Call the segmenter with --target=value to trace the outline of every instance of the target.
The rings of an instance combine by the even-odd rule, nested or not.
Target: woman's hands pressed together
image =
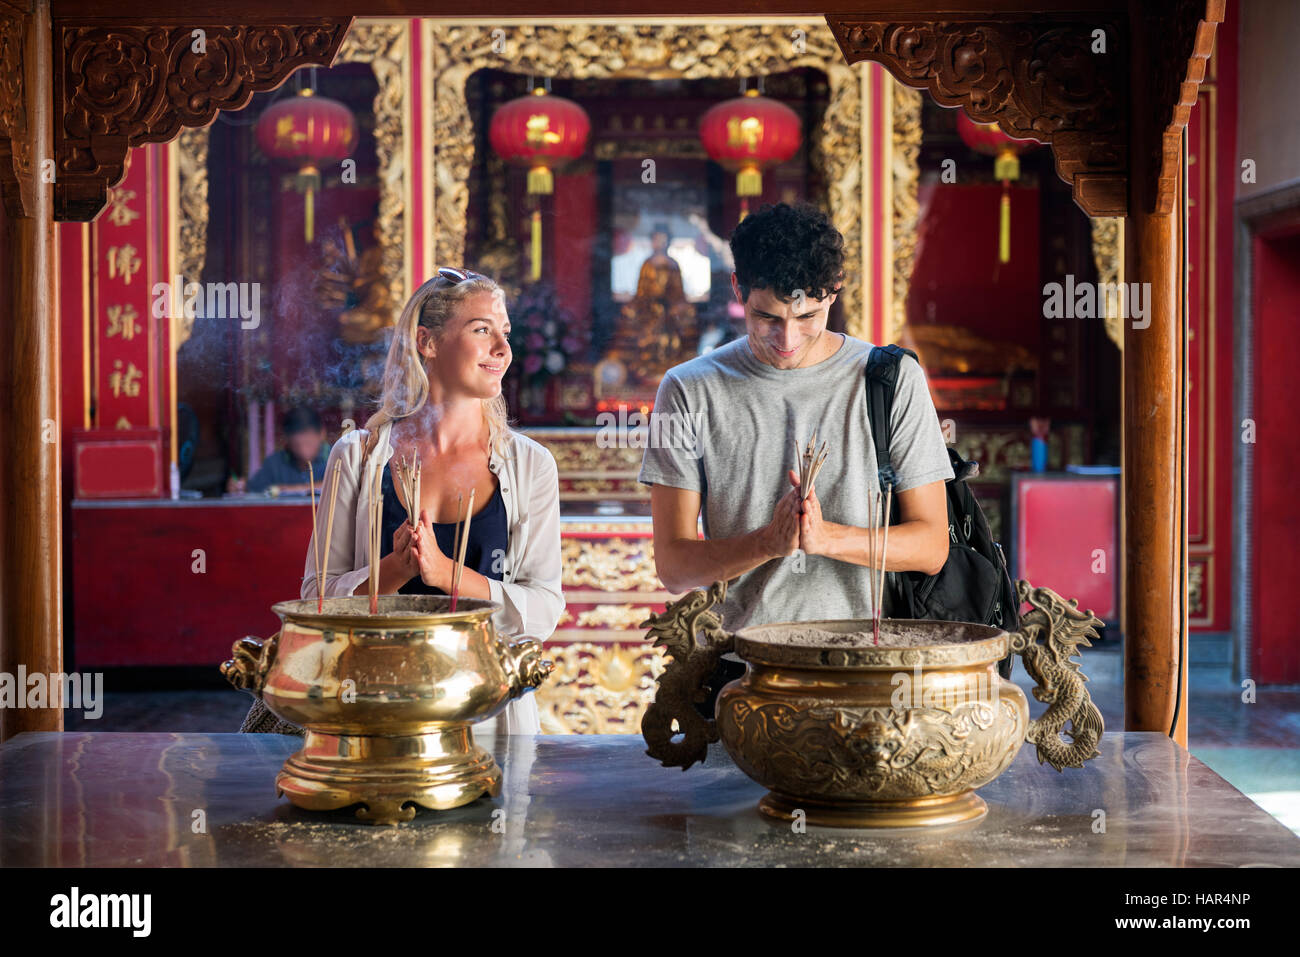
[[[408,522],[401,526],[407,530],[410,540],[410,549],[415,567],[411,577],[418,574],[425,585],[438,588],[450,594],[453,565],[453,560],[442,552],[432,530],[432,517],[428,509],[423,509],[420,514],[420,520],[417,528],[413,530]]]

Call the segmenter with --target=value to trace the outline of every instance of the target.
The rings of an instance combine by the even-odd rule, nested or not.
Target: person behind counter
[[[651,485],[654,553],[659,576],[669,592],[680,593],[734,577],[721,610],[727,631],[770,622],[869,618],[869,544],[874,534],[879,556],[882,529],[868,529],[868,501],[880,487],[866,401],[869,343],[825,328],[844,275],[843,239],[822,209],[781,203],[745,217],[731,236],[733,293],[744,308],[747,335],[667,371],[654,404],[655,414],[684,414],[680,421],[697,422],[693,444],[647,446],[639,481]],[[938,573],[949,556],[945,483],[954,474],[921,366],[908,357],[901,364],[891,416],[891,452],[897,479],[893,488],[900,521],[889,529],[887,570]],[[814,432],[834,448],[806,501],[802,502],[790,454]],[[711,684],[713,690],[742,673],[745,666],[723,661]],[[696,535],[702,511],[706,538]]]
[[[325,470],[328,477],[339,467],[341,477],[332,519],[327,505],[318,509],[316,527],[307,549],[300,597],[317,598],[314,546],[332,520],[329,554],[322,556],[325,597],[369,594],[370,493],[381,470],[383,517],[378,588],[381,594],[445,594],[450,591],[458,493],[476,500],[459,594],[501,603],[493,623],[502,637],[550,638],[563,611],[558,470],[547,448],[509,428],[501,384],[512,357],[508,340],[510,325],[501,288],[492,279],[466,270],[443,268],[412,295],[394,329],[385,366],[381,407],[361,429],[349,431],[335,444]],[[389,465],[418,456],[422,475],[419,526],[413,530]],[[510,702],[500,719],[505,733],[541,733],[535,697],[527,695]],[[272,715],[256,700],[240,731],[301,732]]]
[[[299,406],[291,409],[283,419],[282,428],[285,446],[267,457],[262,465],[247,483],[247,490],[251,492],[268,492],[273,495],[286,494],[310,494],[309,462],[318,488],[330,450],[320,418],[311,407]],[[234,480],[227,490],[241,491],[239,480]]]

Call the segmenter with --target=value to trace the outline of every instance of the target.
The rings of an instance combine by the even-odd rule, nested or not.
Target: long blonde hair
[[[485,276],[475,275],[453,285],[437,285],[438,276],[428,280],[417,289],[404,308],[394,328],[384,369],[380,408],[366,423],[365,428],[373,433],[384,424],[413,415],[426,405],[429,393],[429,381],[422,357],[417,349],[417,329],[423,327],[436,337],[441,335],[458,305],[474,294],[486,292],[504,298],[504,292],[496,282]],[[494,398],[482,400],[483,416],[489,431],[489,449],[503,455],[510,432],[507,406],[503,395],[499,393]]]

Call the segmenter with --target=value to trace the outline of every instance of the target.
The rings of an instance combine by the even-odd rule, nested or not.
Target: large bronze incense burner
[[[707,744],[720,739],[740,770],[770,790],[758,806],[765,815],[792,821],[800,811],[809,824],[844,827],[901,827],[950,824],[982,818],[988,807],[975,791],[1007,769],[1026,740],[1036,745],[1038,758],[1060,771],[1096,756],[1104,727],[1074,656],[1102,622],[1050,590],[1019,581],[1017,595],[1033,607],[1012,634],[989,626],[947,621],[881,620],[879,645],[874,645],[871,621],[847,620],[771,624],[726,633],[713,607],[725,597],[726,582],[689,593],[649,620],[649,637],[672,655],[641,726],[649,754],[667,766],[685,768],[705,759]],[[748,664],[746,675],[721,688],[712,720],[696,709],[721,654],[732,651]],[[1049,707],[1039,718],[1030,720],[1027,698],[1017,685],[998,676],[996,665],[1009,651],[1019,655],[1036,686],[1032,694]]]
[[[232,657],[220,669],[232,684],[261,698],[274,715],[305,728],[305,745],[288,759],[276,779],[277,790],[299,808],[329,810],[360,803],[357,818],[382,825],[412,820],[416,804],[432,809],[449,809],[501,791],[501,773],[492,756],[472,741],[470,726],[500,713],[510,700],[538,687],[552,670],[537,641],[527,638],[509,642],[497,634],[491,617],[500,604],[462,597],[454,614],[445,596],[380,596],[377,615],[368,613],[368,597],[327,598],[318,613],[316,599],[282,602],[272,607],[282,620],[280,633],[264,641],[247,637],[235,643]]]

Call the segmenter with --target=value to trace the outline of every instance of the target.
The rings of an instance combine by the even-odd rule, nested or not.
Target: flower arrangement
[[[584,346],[583,340],[573,333],[574,321],[571,313],[563,307],[553,287],[543,282],[527,286],[509,312],[512,326],[510,341],[513,357],[512,367],[518,368],[523,381],[530,386],[537,386],[565,371]]]

